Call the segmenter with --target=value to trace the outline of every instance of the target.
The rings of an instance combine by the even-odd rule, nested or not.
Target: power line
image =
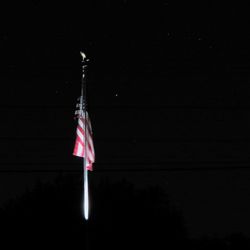
[[[222,161],[220,162],[218,161],[196,162],[180,161],[178,162],[157,162],[153,163],[148,162],[132,163],[118,163],[110,162],[96,163],[95,171],[98,172],[187,172],[218,171],[244,170],[250,170],[250,166],[249,162],[245,161]],[[59,166],[63,168],[40,168],[34,169],[28,168],[16,169],[18,168],[8,169],[0,169],[0,173],[58,173],[62,172],[75,173],[80,173],[82,170],[78,163],[53,163],[49,164],[41,163],[27,163],[19,164],[1,164],[7,166],[40,166],[38,167]],[[161,167],[162,165],[166,166],[167,164],[176,165],[173,167]],[[188,167],[178,167],[181,165],[189,165]],[[120,166],[116,168],[114,167],[104,167],[107,166]],[[72,168],[65,168],[65,166],[70,167]],[[139,166],[146,166],[144,167],[137,167]],[[211,166],[212,163],[215,166]],[[196,165],[195,167],[190,165]],[[123,167],[125,166],[131,166],[129,167]],[[158,167],[151,167],[156,166]]]
[[[227,138],[223,137],[219,138],[218,137],[214,138],[208,137],[190,137],[186,136],[180,137],[139,137],[134,136],[126,137],[119,137],[115,136],[117,137],[94,137],[97,142],[113,142],[136,143],[155,143],[153,142],[160,143],[177,143],[181,142],[186,143],[190,143],[211,142],[222,143],[245,142],[250,142],[250,138],[246,137],[235,137]],[[52,141],[57,140],[64,141],[73,140],[73,137],[65,136],[0,136],[0,140],[25,141]]]
[[[111,109],[199,109],[216,110],[221,109],[225,110],[225,109],[229,110],[236,109],[250,109],[250,106],[244,105],[191,105],[164,105],[160,104],[154,105],[155,104],[149,105],[142,104],[138,105],[115,105],[109,104],[111,105],[91,105],[91,110],[100,109],[106,109],[104,110]],[[74,105],[57,105],[59,104],[53,105],[41,105],[33,104],[35,105],[29,104],[31,105],[0,105],[0,109],[29,109],[44,110],[49,111],[47,110],[58,109],[65,109],[74,110]]]
[[[231,159],[225,160],[174,160],[176,159],[170,160],[162,160],[155,161],[151,158],[147,158],[143,160],[145,161],[138,160],[138,158],[132,157],[127,158],[123,157],[111,157],[112,161],[108,160],[109,161],[100,161],[94,164],[101,165],[171,165],[169,164],[178,165],[199,165],[218,164],[223,165],[221,164],[228,165],[240,165],[245,164],[243,165],[249,164],[249,161],[245,160],[235,160]],[[1,162],[1,165],[13,166],[22,165],[32,165],[30,166],[37,165],[44,165],[42,166],[50,165],[48,166],[55,165],[60,165],[58,166],[65,165],[67,166],[72,165],[78,165],[78,161],[74,160],[75,161],[61,162],[56,161],[54,162],[28,162]]]
[[[96,169],[93,171],[99,173],[110,172],[199,172],[220,171],[234,171],[241,170],[248,171],[250,170],[250,166],[245,167],[241,166],[234,166],[230,167],[213,167],[191,168],[146,168],[142,169],[136,168],[116,168],[118,169],[110,168]],[[35,169],[37,170],[31,169],[24,169],[16,170],[18,169],[6,170],[0,170],[0,173],[12,173],[16,174],[29,173],[82,173],[82,171],[80,167],[77,171],[77,169]]]

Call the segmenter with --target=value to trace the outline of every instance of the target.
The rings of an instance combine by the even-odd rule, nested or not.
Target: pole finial
[[[80,53],[82,57],[82,61],[84,61],[86,58],[85,52],[84,54],[81,50]]]
[[[84,52],[80,51],[80,55],[82,56],[82,62],[84,63],[89,61],[89,59],[87,59],[86,54]]]

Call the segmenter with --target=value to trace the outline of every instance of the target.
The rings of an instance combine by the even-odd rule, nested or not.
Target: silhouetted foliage
[[[233,250],[250,249],[250,243],[249,239],[244,236],[243,234],[239,233],[234,233],[224,238],[208,237],[204,237],[200,239],[196,239],[192,241],[190,239],[189,248],[193,250],[198,250],[202,249],[205,250],[212,249],[229,250]]]
[[[106,244],[112,245],[115,249],[121,244],[120,248],[125,249],[133,247],[150,247],[163,246],[172,242],[177,243],[184,240],[186,235],[183,220],[181,214],[175,210],[171,210],[166,194],[158,187],[151,187],[145,190],[135,190],[132,185],[124,181],[124,182],[112,184],[110,183],[104,183],[100,185],[99,190],[96,194],[95,205],[93,209],[93,218],[92,216],[93,225],[97,226],[93,231],[98,232],[99,236]],[[95,232],[91,235],[95,238]]]
[[[170,208],[166,194],[158,187],[153,187],[143,190],[135,189],[133,185],[125,181],[114,183],[103,181],[98,187],[94,188],[91,194],[92,203],[90,220],[86,223],[82,216],[82,182],[69,176],[65,177],[61,176],[56,180],[55,184],[38,184],[33,190],[28,192],[18,200],[8,203],[0,213],[1,224],[6,236],[13,238],[17,237],[24,242],[32,240],[36,242],[44,242],[48,240],[61,244],[72,243],[84,245],[89,244],[92,249],[109,246],[109,249],[124,249],[130,247],[140,247],[161,245],[180,242],[184,240],[186,235],[182,216],[180,212]]]
[[[229,236],[223,239],[215,238],[204,238],[193,240],[187,238],[184,220],[181,212],[170,206],[168,197],[160,187],[154,186],[143,189],[136,189],[130,182],[124,181],[112,183],[104,179],[99,185],[92,188],[91,197],[92,201],[91,214],[90,220],[86,223],[83,218],[82,213],[82,183],[79,177],[75,178],[71,176],[59,176],[54,184],[44,184],[38,183],[32,191],[28,191],[19,199],[10,202],[0,211],[0,217],[2,232],[1,242],[6,240],[9,246],[13,244],[20,247],[24,245],[27,248],[36,249],[40,246],[45,247],[63,247],[67,246],[73,248],[80,245],[82,249],[142,249],[146,248],[159,249],[177,249],[182,248],[195,250],[218,249],[222,250],[227,249],[249,249],[249,239],[240,233]]]

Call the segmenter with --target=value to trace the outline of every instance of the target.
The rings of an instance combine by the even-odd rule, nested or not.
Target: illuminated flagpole
[[[87,131],[86,126],[87,122],[86,121],[87,117],[86,106],[86,88],[85,73],[86,63],[88,60],[87,58],[86,60],[86,55],[82,52],[80,52],[80,53],[82,57],[82,77],[81,92],[80,105],[81,109],[80,113],[84,116],[85,120],[84,124],[85,128],[85,132],[86,134],[84,137],[85,152],[85,156],[83,159],[83,184],[84,191],[83,198],[83,211],[85,220],[88,220],[89,216],[89,198],[88,179],[87,160],[87,138],[86,140],[87,135]]]

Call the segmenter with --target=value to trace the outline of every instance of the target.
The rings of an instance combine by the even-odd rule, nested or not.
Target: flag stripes
[[[95,154],[93,142],[93,137],[91,124],[89,116],[87,112],[80,112],[80,114],[78,117],[78,123],[76,133],[76,138],[75,145],[73,153],[73,155],[80,157],[86,157],[86,169],[92,171],[93,169],[93,164],[95,160]],[[86,120],[85,118],[86,115]]]

